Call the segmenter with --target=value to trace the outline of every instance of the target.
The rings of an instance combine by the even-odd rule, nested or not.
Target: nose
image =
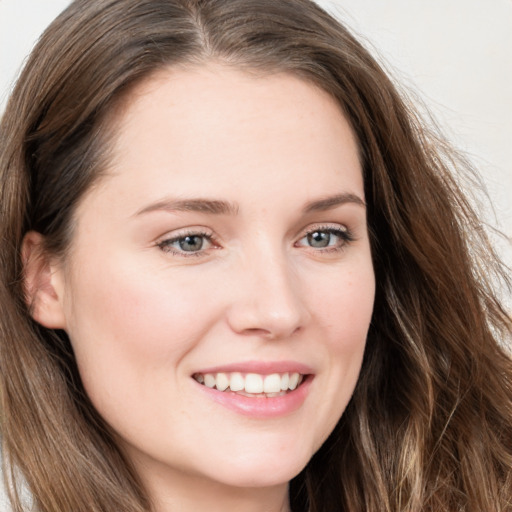
[[[232,285],[234,290],[232,303],[228,311],[228,322],[232,330],[240,334],[259,336],[263,338],[275,340],[288,338],[298,331],[305,327],[310,317],[305,295],[301,290],[300,282],[289,263],[284,256],[278,257],[269,257],[261,254],[240,265],[238,273],[234,271]]]

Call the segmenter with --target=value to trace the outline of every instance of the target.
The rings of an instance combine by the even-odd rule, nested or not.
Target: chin
[[[265,487],[272,487],[286,484],[301,472],[310,460],[308,456],[300,457],[284,455],[278,458],[269,456],[261,457],[257,460],[250,460],[242,456],[230,463],[227,460],[217,466],[215,473],[210,476],[220,483],[234,487],[246,488]]]

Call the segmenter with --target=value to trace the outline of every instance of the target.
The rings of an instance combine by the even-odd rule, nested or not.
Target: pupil
[[[201,249],[203,245],[203,239],[201,236],[194,235],[190,236],[185,236],[183,239],[179,241],[180,248],[184,251],[197,251]]]
[[[308,240],[309,244],[313,247],[322,248],[328,246],[330,241],[330,233],[322,232],[315,232],[308,235]]]

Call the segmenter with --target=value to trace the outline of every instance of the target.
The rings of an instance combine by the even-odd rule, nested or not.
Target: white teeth
[[[280,396],[284,394],[289,390],[295,390],[302,381],[304,376],[298,373],[285,373],[281,374],[277,373],[265,375],[250,373],[244,377],[240,372],[226,373],[221,372],[214,374],[195,374],[194,377],[196,381],[210,388],[215,388],[220,391],[227,391],[239,392],[242,394],[257,395],[264,394],[268,397]]]
[[[289,382],[289,375],[290,374],[286,373],[282,375],[281,380],[281,389],[282,391],[286,391],[288,390]]]
[[[214,375],[210,374],[206,374],[205,376],[204,374],[204,385],[210,388],[213,388],[216,384],[216,380]]]
[[[243,376],[239,373],[237,372],[231,374],[230,383],[230,390],[235,392],[238,391],[244,390],[245,386],[245,380]]]
[[[226,374],[224,373],[218,373],[216,379],[216,388],[221,391],[223,391],[228,388],[228,387],[230,383],[228,378]]]
[[[289,378],[289,389],[292,390],[296,389],[299,379],[299,374],[297,373],[292,373]]]
[[[252,373],[246,375],[245,382],[245,392],[253,394],[259,394],[263,392],[263,376],[256,374],[250,374]]]
[[[281,391],[281,378],[279,374],[272,374],[268,375],[264,378],[263,385],[263,392],[268,393],[277,393]]]

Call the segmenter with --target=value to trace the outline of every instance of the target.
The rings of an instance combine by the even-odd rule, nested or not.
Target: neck
[[[231,511],[244,512],[290,512],[287,483],[268,487],[236,487],[224,484],[200,477],[180,474],[181,475],[162,475],[145,482],[152,499],[154,512],[197,512],[197,510],[208,510],[208,512],[227,512]]]

